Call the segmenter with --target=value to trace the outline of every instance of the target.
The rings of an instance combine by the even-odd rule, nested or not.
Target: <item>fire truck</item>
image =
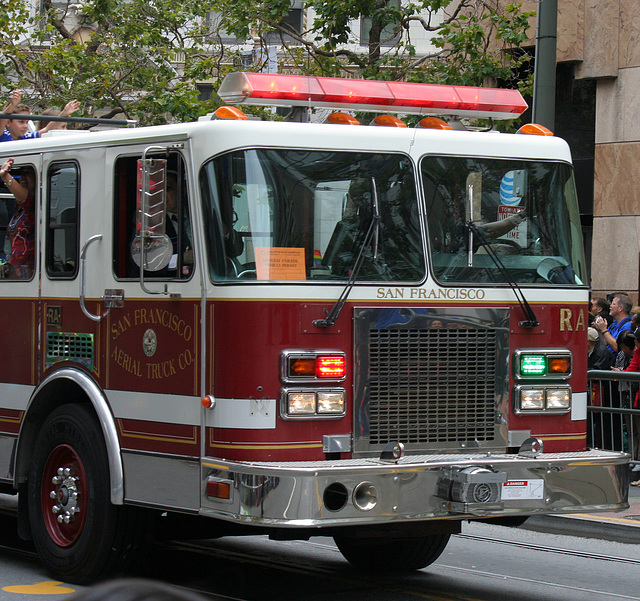
[[[227,106],[199,122],[92,132],[53,132],[35,140],[7,142],[0,145],[0,164],[13,157],[12,181],[0,189],[11,219],[4,243],[0,304],[7,352],[0,364],[0,492],[17,495],[19,535],[32,539],[46,569],[62,581],[85,583],[127,566],[155,532],[173,536],[262,534],[281,540],[329,536],[352,565],[391,570],[417,570],[434,562],[466,519],[514,523],[532,515],[621,510],[627,507],[628,455],[587,447],[587,272],[569,147],[543,127],[528,123],[516,134],[464,129],[457,124],[467,119],[517,118],[528,106],[514,90],[233,72],[218,91]],[[10,250],[20,232],[11,188],[29,185],[35,220],[33,265],[12,266]],[[237,104],[292,107],[289,119],[266,121],[247,118]],[[307,122],[320,108],[328,115],[324,123]],[[365,126],[353,114],[379,114]],[[396,114],[411,115],[417,125],[408,128]]]

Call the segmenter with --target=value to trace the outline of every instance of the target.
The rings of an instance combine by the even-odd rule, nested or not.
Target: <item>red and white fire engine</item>
[[[219,92],[225,103],[293,106],[293,121],[256,121],[231,106],[214,118],[193,123],[96,132],[70,132],[0,145],[0,163],[14,157],[13,178],[34,181],[36,259],[28,269],[4,268],[0,288],[6,354],[0,362],[0,491],[18,495],[20,534],[32,538],[47,569],[63,581],[88,582],[124,565],[150,529],[177,532],[194,520],[208,536],[264,533],[283,540],[329,535],[352,564],[402,570],[422,568],[435,560],[465,519],[516,520],[530,515],[619,510],[627,507],[628,455],[587,448],[586,324],[589,294],[570,152],[566,143],[533,124],[516,134],[459,130],[434,115],[496,119],[517,117],[527,106],[517,91],[248,73],[228,75]],[[357,124],[353,111],[381,112],[372,127]],[[336,109],[323,124],[303,122],[317,108]],[[407,127],[390,114],[419,115],[417,127]],[[11,188],[5,186],[0,197],[11,205]]]

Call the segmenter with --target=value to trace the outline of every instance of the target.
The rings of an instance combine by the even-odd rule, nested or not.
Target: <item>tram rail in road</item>
[[[223,601],[262,601],[267,591],[256,582],[268,580],[271,593],[284,601],[294,599],[304,585],[313,599],[332,598],[341,591],[350,590],[356,595],[370,595],[372,590],[382,599],[455,601],[463,597],[475,601],[509,599],[510,590],[516,586],[539,588],[543,595],[552,594],[563,601],[582,595],[586,599],[640,599],[640,597],[601,590],[610,586],[606,578],[600,583],[564,582],[561,572],[557,577],[543,569],[526,574],[508,566],[514,561],[555,565],[559,571],[564,563],[582,566],[587,565],[604,574],[640,564],[640,556],[635,545],[612,545],[613,552],[604,552],[597,546],[611,544],[597,541],[586,543],[572,537],[553,537],[525,530],[469,523],[462,533],[452,538],[453,548],[431,566],[421,571],[401,577],[386,578],[383,574],[372,574],[356,570],[346,562],[329,539],[313,539],[307,542],[293,541],[271,541],[264,537],[194,541],[170,541],[154,544],[147,559],[147,565],[132,575],[164,581],[197,593],[205,598]],[[32,598],[45,594],[52,601],[70,597],[72,592],[84,588],[49,580],[29,543],[17,538],[15,522],[15,498],[2,495],[0,499],[0,601]],[[616,514],[599,515],[592,518],[615,520]],[[631,511],[638,509],[639,497],[633,497]],[[634,523],[623,514],[617,519]],[[562,521],[577,521],[569,518],[556,518]],[[535,595],[530,599],[546,598]]]

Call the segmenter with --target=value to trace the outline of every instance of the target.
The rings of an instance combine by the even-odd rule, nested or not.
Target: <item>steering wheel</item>
[[[507,253],[510,254],[520,254],[523,249],[516,241],[508,239],[503,239],[494,239],[487,241],[487,245],[496,246],[507,246],[516,250],[514,253]]]

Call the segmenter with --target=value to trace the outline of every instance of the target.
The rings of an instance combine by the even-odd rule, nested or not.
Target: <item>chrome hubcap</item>
[[[79,497],[79,484],[80,478],[75,476],[73,468],[66,467],[60,467],[56,469],[56,474],[52,479],[53,488],[49,494],[50,498],[57,502],[50,508],[56,516],[57,523],[63,524],[68,524],[74,521],[76,516],[80,512]]]

